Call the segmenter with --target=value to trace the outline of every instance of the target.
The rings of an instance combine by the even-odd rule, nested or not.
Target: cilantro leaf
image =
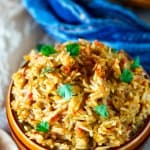
[[[95,112],[99,115],[100,115],[105,118],[108,117],[109,113],[108,115],[107,106],[103,104],[101,105],[97,105],[94,109]]]
[[[131,69],[134,69],[140,66],[140,58],[141,57],[137,56],[134,61],[131,65]]]
[[[69,100],[73,95],[73,94],[72,90],[71,85],[67,84],[64,84],[60,86],[57,91],[59,96],[63,97],[64,99]]]
[[[56,52],[55,48],[51,45],[43,44],[38,44],[36,47],[37,50],[43,54],[43,55],[48,57],[50,54],[54,54]]]
[[[132,81],[133,77],[133,73],[128,69],[124,69],[120,77],[120,80],[123,82],[130,83]]]
[[[66,45],[67,52],[71,55],[69,56],[75,56],[79,55],[80,51],[80,47],[79,44],[75,43],[71,43],[71,44]]]
[[[40,52],[41,48],[44,44],[37,44],[36,46],[36,50]]]
[[[47,68],[42,68],[41,73],[42,74],[48,73],[49,72],[53,72],[54,70],[54,68],[52,68],[49,66],[45,67]]]
[[[113,48],[112,47],[112,52],[115,53],[119,52],[118,51],[117,49]]]
[[[49,123],[47,121],[44,121],[40,122],[38,125],[37,123],[36,129],[37,131],[42,132],[48,132],[49,130]]]

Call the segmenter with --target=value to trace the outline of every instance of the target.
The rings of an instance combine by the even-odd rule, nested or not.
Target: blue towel
[[[43,0],[22,0],[25,7],[35,20],[39,24],[40,24],[47,33],[56,40],[60,42],[64,42],[70,40],[76,41],[79,38],[84,38],[92,41],[96,39],[101,41],[110,46],[116,49],[123,49],[127,52],[133,57],[140,56],[141,62],[145,69],[150,73],[150,26],[146,24],[142,21],[131,11],[117,4],[112,3],[107,0]]]

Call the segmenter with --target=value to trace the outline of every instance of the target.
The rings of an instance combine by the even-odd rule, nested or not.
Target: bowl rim
[[[15,140],[17,140],[23,145],[32,150],[44,150],[48,148],[43,148],[45,147],[41,145],[32,140],[29,139],[24,133],[20,127],[18,122],[14,115],[13,114],[13,110],[11,108],[11,98],[12,94],[11,93],[13,85],[13,80],[11,80],[9,85],[6,102],[6,114],[9,125],[11,129],[12,135]],[[145,123],[144,124],[141,128],[130,140],[126,142],[122,145],[121,146],[112,148],[114,150],[132,150],[136,148],[141,145],[144,141],[146,139],[150,136],[150,116],[148,116],[147,119],[144,120]],[[27,62],[23,62],[21,66],[21,68],[27,65],[29,63]],[[150,77],[148,73],[143,69],[146,74],[147,78],[150,79]],[[129,56],[128,55],[129,59],[133,59]],[[16,138],[14,137],[16,134]]]

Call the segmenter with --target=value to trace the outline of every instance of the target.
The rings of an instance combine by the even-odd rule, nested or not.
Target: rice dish
[[[150,116],[150,82],[143,68],[141,67],[139,57],[133,60],[122,50],[117,51],[114,49],[109,47],[98,41],[89,42],[80,38],[76,43],[68,42],[62,44],[58,44],[54,47],[50,45],[39,45],[27,55],[24,58],[27,63],[15,73],[14,73],[12,78],[13,80],[11,108],[15,113],[24,133],[28,138],[45,147],[48,149],[73,150],[83,150],[96,149],[94,150],[108,149],[122,145],[131,139],[143,125],[145,120]]]

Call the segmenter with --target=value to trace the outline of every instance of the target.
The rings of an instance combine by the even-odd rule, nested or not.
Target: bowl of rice
[[[148,76],[140,64],[140,58],[136,57],[133,61],[123,50],[118,50],[111,48],[96,40],[92,42],[80,39],[76,42],[67,42],[62,44],[58,44],[54,46],[47,44],[40,44],[27,55],[24,58],[26,63],[13,74],[11,83],[9,88],[6,108],[7,110],[7,116],[12,135],[17,144],[21,150],[27,149],[36,150],[46,150],[50,149],[59,150],[104,150],[110,149],[131,150],[137,148],[150,134],[150,81]]]

